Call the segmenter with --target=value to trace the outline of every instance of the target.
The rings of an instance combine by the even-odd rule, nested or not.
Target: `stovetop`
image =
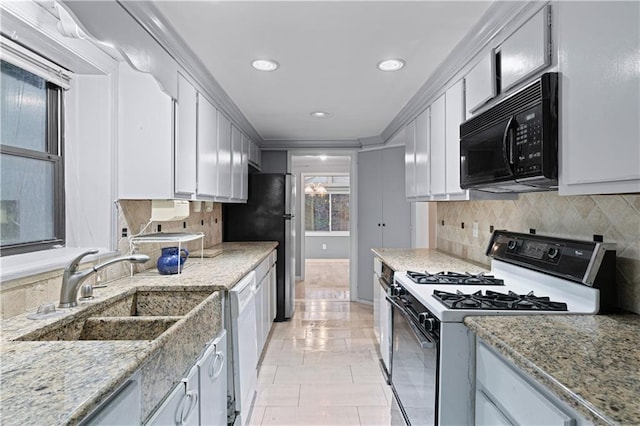
[[[433,290],[433,297],[450,309],[502,310],[531,311],[568,311],[567,304],[563,302],[552,301],[548,296],[537,297],[533,291],[526,294],[518,294],[510,290],[506,293],[487,290],[483,293],[481,289],[473,293],[464,293],[458,290],[454,293],[437,290]]]
[[[436,273],[407,271],[406,276],[417,284],[438,284],[461,285],[504,285],[504,281],[491,275],[488,275],[483,272],[474,274],[466,272],[465,273],[451,272],[440,272]]]

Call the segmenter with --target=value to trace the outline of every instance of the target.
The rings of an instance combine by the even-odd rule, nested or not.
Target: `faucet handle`
[[[70,262],[65,269],[71,272],[75,272],[77,269],[80,262],[84,257],[88,255],[96,254],[99,252],[96,248],[91,250],[87,251],[79,255]]]

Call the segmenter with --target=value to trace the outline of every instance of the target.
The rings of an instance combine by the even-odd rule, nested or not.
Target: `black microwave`
[[[461,188],[480,190],[490,192],[531,192],[557,189],[558,167],[558,73],[546,73],[525,88],[502,100],[494,106],[464,122],[460,126],[460,158]]]

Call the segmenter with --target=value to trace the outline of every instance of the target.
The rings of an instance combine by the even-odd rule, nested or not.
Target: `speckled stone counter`
[[[374,254],[395,271],[405,271],[409,270],[416,271],[426,271],[433,273],[444,271],[477,273],[489,271],[486,266],[433,249],[409,249],[387,248],[376,248],[372,250]]]
[[[465,324],[487,343],[587,419],[597,424],[639,425],[640,419],[640,315],[611,315],[583,316],[530,315],[526,316],[491,317],[466,317]]]
[[[27,313],[0,322],[1,337],[0,422],[4,425],[47,424],[74,424],[79,422],[136,371],[142,372],[142,421],[150,414],[153,409],[193,363],[206,344],[221,331],[224,290],[232,288],[242,277],[255,268],[278,244],[273,242],[225,243],[213,247],[221,250],[221,254],[213,258],[189,258],[181,275],[160,275],[154,270],[110,282],[107,287],[94,290],[95,300],[80,302],[78,307],[64,310],[63,314],[55,318],[35,321],[27,319]],[[30,333],[43,333],[56,328],[62,322],[70,323],[75,319],[110,305],[114,300],[139,291],[168,290],[180,292],[195,290],[211,294],[185,315],[178,317],[158,317],[178,320],[155,340],[65,341],[18,341],[14,340]]]

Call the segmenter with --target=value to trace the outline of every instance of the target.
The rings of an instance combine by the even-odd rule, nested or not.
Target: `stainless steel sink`
[[[140,290],[119,296],[95,306],[91,306],[73,316],[64,318],[57,322],[42,327],[16,339],[20,341],[101,340],[154,340],[187,314],[210,295],[212,291],[184,290],[177,290],[173,288],[155,290]]]

